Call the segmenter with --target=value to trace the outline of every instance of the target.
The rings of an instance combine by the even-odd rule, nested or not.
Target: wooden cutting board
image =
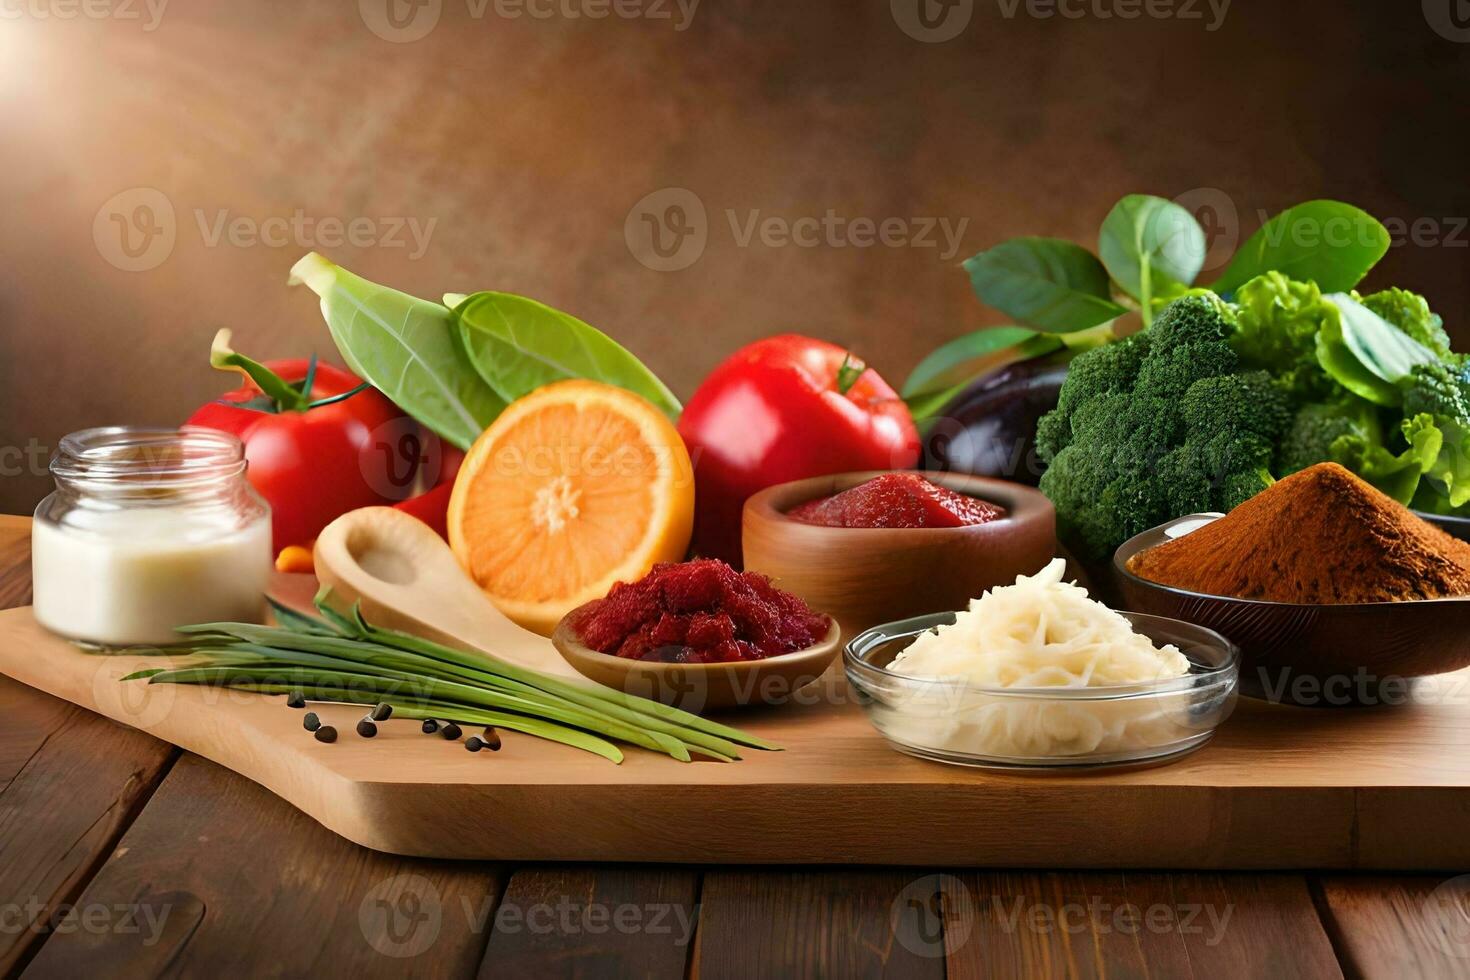
[[[751,752],[740,763],[682,763],[630,747],[622,766],[564,747],[505,732],[503,751],[474,753],[421,732],[415,721],[388,722],[373,741],[353,733],[362,707],[330,706],[315,709],[342,734],[335,745],[316,743],[283,699],[191,687],[118,682],[145,658],[89,655],[42,630],[27,608],[0,613],[0,672],[219,762],[258,782],[342,836],[373,849],[425,857],[517,860],[1197,868],[1378,868],[1463,870],[1470,862],[1470,673],[1443,676],[1423,691],[1449,703],[1370,709],[1301,709],[1244,701],[1211,745],[1172,765],[1109,774],[1013,776],[923,762],[890,750],[849,698],[839,673],[828,675],[823,703],[732,715],[727,719],[786,747],[782,753]]]

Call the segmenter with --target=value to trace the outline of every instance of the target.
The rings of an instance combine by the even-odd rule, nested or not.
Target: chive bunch
[[[445,720],[517,731],[582,749],[618,763],[624,758],[614,739],[689,762],[694,753],[724,762],[740,759],[740,748],[775,749],[769,742],[674,707],[595,684],[570,681],[508,663],[485,653],[468,653],[409,634],[368,624],[357,605],[348,616],[330,607],[325,592],[315,599],[320,619],[271,601],[278,627],[241,623],[209,623],[179,628],[190,637],[185,648],[203,658],[183,665],[135,671],[123,680],[147,679],[151,683],[197,684],[288,696],[298,692],[310,701],[390,706],[392,717],[425,721]]]

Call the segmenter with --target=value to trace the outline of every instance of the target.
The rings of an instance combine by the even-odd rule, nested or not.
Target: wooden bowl
[[[1167,541],[1171,527],[1209,515],[1187,515],[1139,534],[1119,547],[1114,555],[1114,569],[1127,610],[1171,617],[1213,629],[1233,641],[1242,650],[1241,683],[1243,692],[1263,699],[1315,706],[1395,703],[1407,696],[1408,679],[1470,667],[1470,598],[1339,604],[1295,604],[1191,592],[1147,580],[1129,571],[1126,564],[1134,555]]]
[[[822,527],[791,521],[785,513],[800,503],[841,492],[882,474],[873,471],[812,478],[779,485],[759,492],[746,502],[743,515],[743,548],[746,568],[770,576],[779,587],[803,597],[812,607],[832,614],[849,633],[919,615],[960,610],[987,588],[1014,583],[1016,576],[1038,572],[1056,553],[1055,516],[1051,502],[1036,489],[1012,482],[954,473],[924,472],[924,477],[951,490],[991,502],[1007,509],[1006,518],[972,527],[911,529]]]
[[[585,646],[571,625],[585,605],[564,617],[553,632],[552,642],[565,659],[580,674],[600,684],[638,696],[654,699],[696,713],[762,704],[784,704],[796,692],[818,680],[841,649],[841,631],[835,619],[825,637],[811,647],[761,660],[708,664],[681,664],[640,661],[602,653]]]

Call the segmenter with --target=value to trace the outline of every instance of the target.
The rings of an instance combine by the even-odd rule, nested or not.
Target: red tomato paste
[[[756,660],[809,648],[829,632],[831,620],[814,612],[801,598],[774,587],[766,577],[754,572],[739,573],[720,560],[704,559],[677,564],[659,564],[639,582],[616,584],[606,597],[588,606],[573,625],[585,645],[600,652],[637,660],[693,664]]]
[[[1005,510],[989,502],[957,493],[935,484],[914,473],[892,473],[882,475],[836,495],[802,503],[788,512],[787,516],[794,521],[821,526],[859,528],[949,528],[983,524],[1005,517]]]

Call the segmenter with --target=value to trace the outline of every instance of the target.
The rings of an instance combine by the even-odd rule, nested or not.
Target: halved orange
[[[448,508],[447,526],[451,548],[465,571],[509,618],[547,636],[565,614],[581,604],[603,597],[617,581],[636,581],[657,562],[682,560],[688,547],[693,523],[694,485],[689,455],[676,429],[657,407],[634,393],[595,381],[573,380],[549,384],[514,402],[476,439],[458,473]]]

